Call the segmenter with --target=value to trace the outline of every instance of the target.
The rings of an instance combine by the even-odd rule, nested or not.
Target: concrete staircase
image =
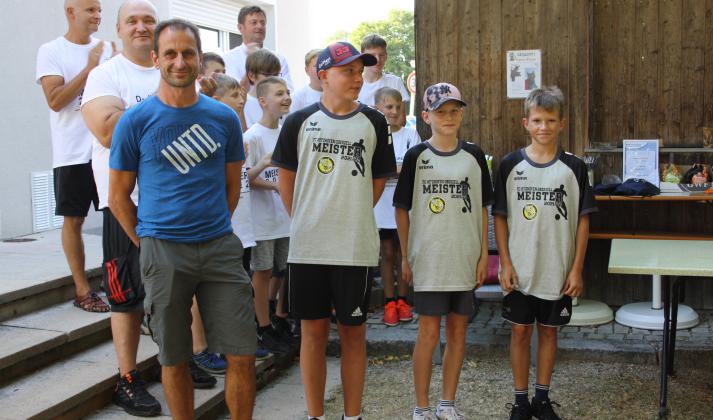
[[[0,408],[0,419],[80,418],[111,419],[132,417],[111,403],[111,395],[118,376],[116,357],[111,339],[109,314],[93,314],[74,308],[71,302],[74,290],[71,278],[44,270],[38,273],[40,279],[19,282],[16,275],[1,267],[8,264],[24,265],[21,255],[14,258],[6,252],[0,258]],[[149,391],[161,401],[164,417],[169,415],[159,378],[160,367],[157,360],[157,347],[149,336],[141,336],[138,355],[138,367],[149,384]],[[195,390],[196,418],[215,418],[224,414],[223,378],[218,376],[218,384],[211,390]],[[295,355],[290,354],[257,363],[258,388],[263,386],[282,370],[292,363]],[[101,274],[99,269],[90,269],[88,274],[94,289],[98,289]],[[97,242],[96,237],[88,237],[85,242]],[[7,250],[0,243],[0,254]],[[32,263],[23,268],[31,269]]]

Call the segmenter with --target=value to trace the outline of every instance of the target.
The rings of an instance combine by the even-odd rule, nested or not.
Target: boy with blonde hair
[[[412,418],[416,420],[434,419],[428,398],[432,368],[432,357],[435,346],[439,345],[441,317],[445,316],[446,344],[443,360],[443,382],[440,401],[434,416],[440,420],[457,420],[463,417],[455,408],[456,392],[465,351],[466,329],[469,317],[475,312],[473,289],[483,284],[487,273],[487,235],[488,217],[486,208],[493,200],[492,185],[484,153],[477,145],[457,139],[465,104],[457,87],[447,83],[437,83],[427,88],[424,94],[422,118],[431,127],[433,134],[430,139],[413,147],[406,153],[394,196],[397,226],[403,255],[402,270],[405,280],[415,285],[415,309],[419,314],[419,330],[413,354],[413,364],[416,404]],[[441,237],[448,240],[433,240]]]
[[[384,306],[383,323],[388,326],[394,326],[401,322],[409,322],[413,320],[411,306],[407,303],[408,285],[401,275],[401,255],[396,228],[393,200],[397,177],[387,180],[384,192],[374,208],[375,215],[381,243],[381,249],[380,270],[385,302]],[[383,113],[387,120],[394,148],[398,173],[400,171],[404,155],[409,148],[421,142],[421,138],[414,129],[402,127],[401,123],[402,107],[402,96],[398,90],[384,86],[375,93],[376,109]],[[397,283],[397,295],[394,290],[394,283],[395,279]],[[395,265],[397,275],[394,279],[394,271]]]
[[[314,103],[319,102],[322,94],[322,90],[321,83],[317,75],[316,64],[317,57],[322,50],[318,49],[312,49],[305,56],[305,72],[309,78],[309,83],[305,86],[295,92],[292,96],[292,100],[291,113]]]
[[[254,299],[258,324],[257,329],[259,345],[268,351],[282,353],[289,351],[289,337],[283,336],[272,326],[269,308],[269,284],[274,271],[283,272],[286,268],[289,247],[290,219],[280,197],[277,183],[279,168],[265,165],[269,160],[275,147],[280,132],[279,121],[281,117],[289,112],[291,101],[287,85],[283,79],[271,75],[259,81],[255,88],[255,93],[262,110],[262,117],[246,131],[245,137],[250,153],[247,159],[247,165],[252,168],[250,172],[251,202],[255,233],[256,245],[251,257],[251,267],[253,274]]]
[[[554,412],[548,393],[556,357],[558,327],[569,323],[572,310],[572,298],[580,295],[583,287],[582,273],[589,232],[589,214],[597,210],[592,191],[589,185],[586,165],[581,159],[561,149],[558,137],[565,124],[563,116],[565,103],[563,94],[557,86],[532,90],[524,104],[525,117],[521,120],[531,139],[530,145],[506,155],[500,165],[496,181],[494,206],[495,232],[500,259],[500,283],[505,295],[502,307],[502,316],[512,324],[510,356],[514,382],[515,403],[510,405],[512,420],[529,419],[533,416],[541,420],[555,420],[561,418]],[[528,401],[528,391],[531,335],[536,322],[538,333],[537,366],[535,393],[532,403]]]
[[[317,70],[323,89],[322,100],[287,116],[271,161],[280,168],[279,179],[280,196],[292,218],[288,264],[289,297],[291,313],[302,322],[300,365],[309,419],[324,420],[324,395],[326,376],[326,347],[330,329],[330,316],[335,308],[341,347],[341,375],[344,394],[344,420],[360,420],[366,365],[366,334],[365,324],[369,303],[371,280],[368,268],[378,264],[378,236],[372,208],[381,195],[387,178],[393,176],[396,170],[393,148],[389,141],[387,121],[379,112],[356,101],[361,86],[364,66],[375,65],[376,59],[372,55],[359,53],[350,43],[340,42],[330,45],[321,52],[317,60]]]

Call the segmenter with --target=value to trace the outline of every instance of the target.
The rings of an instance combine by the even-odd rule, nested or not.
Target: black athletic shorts
[[[552,301],[543,299],[530,295],[526,295],[518,291],[513,291],[506,295],[503,300],[502,307],[502,316],[508,321],[515,324],[526,325],[533,325],[535,321],[544,326],[556,327],[565,325],[570,322],[572,310],[572,299],[568,296],[563,296],[560,300]]]
[[[397,229],[379,229],[379,234],[380,240],[394,240],[397,244],[399,240],[398,235]]]
[[[142,311],[145,294],[139,264],[139,250],[132,242],[110,210],[107,208],[103,210],[103,236],[102,240],[103,248],[103,277],[102,286],[105,291],[110,305],[113,312],[129,312]]]
[[[469,316],[475,314],[475,299],[473,290],[468,291],[436,291],[414,292],[414,309],[419,315],[434,316],[443,316],[452,313]]]
[[[371,291],[371,275],[369,267],[299,264],[288,264],[288,270],[287,274],[290,306],[289,311],[295,319],[316,320],[330,317],[332,308],[335,309],[337,321],[344,325],[354,326],[361,325],[366,321]]]
[[[94,203],[95,210],[98,211],[98,205],[99,201],[91,164],[91,162],[87,163],[53,168],[54,187],[54,191],[56,203],[55,214],[59,216],[82,217],[86,217],[91,204]]]

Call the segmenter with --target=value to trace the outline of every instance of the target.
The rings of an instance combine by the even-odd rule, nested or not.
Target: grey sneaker
[[[437,418],[431,410],[429,410],[425,412],[420,413],[416,413],[416,412],[415,408],[412,416],[412,420],[438,420]]]
[[[446,407],[441,407],[440,404],[437,408],[435,416],[439,420],[464,420],[465,417],[459,412],[457,411],[455,407],[450,406]]]

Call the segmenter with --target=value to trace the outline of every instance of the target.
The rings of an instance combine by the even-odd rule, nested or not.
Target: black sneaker
[[[525,403],[525,405],[523,405],[508,403],[506,407],[511,409],[510,416],[510,420],[528,420],[532,419],[532,409],[529,403]]]
[[[141,379],[137,370],[133,370],[119,379],[112,396],[112,401],[117,405],[125,410],[129,414],[136,416],[147,417],[151,417],[160,415],[162,411],[161,404],[146,390],[145,382]]]
[[[531,404],[532,415],[536,418],[540,420],[561,420],[561,418],[554,412],[553,405],[559,407],[561,406],[557,403],[548,399],[544,401],[538,401],[533,398]]]
[[[292,333],[292,328],[288,320],[285,318],[280,317],[274,314],[271,318],[273,328],[277,331],[283,342],[284,342],[290,345],[294,344],[295,340]]]
[[[290,351],[290,345],[284,342],[278,332],[274,328],[270,327],[261,334],[258,334],[258,346],[270,352],[275,353],[286,353]]]
[[[199,367],[193,360],[189,360],[189,366],[193,387],[197,389],[206,389],[213,388],[217,382],[216,378],[211,375]]]

